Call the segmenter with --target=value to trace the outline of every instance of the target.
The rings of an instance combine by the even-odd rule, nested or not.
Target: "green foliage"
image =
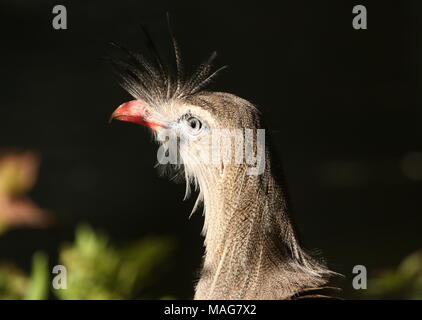
[[[24,298],[27,300],[42,300],[48,298],[49,286],[49,276],[48,259],[47,255],[41,252],[36,252],[33,257],[32,268],[28,286]]]
[[[0,265],[0,299],[26,299],[35,300],[48,298],[50,289],[54,297],[60,299],[83,300],[160,298],[151,293],[151,286],[160,274],[160,268],[168,257],[171,249],[170,239],[147,237],[142,240],[121,248],[117,248],[111,245],[107,237],[103,234],[95,231],[87,225],[82,225],[77,228],[74,243],[63,246],[59,253],[59,262],[67,268],[66,289],[52,289],[51,280],[55,275],[51,274],[52,267],[48,265],[48,258],[44,253],[36,252],[33,257],[31,275],[26,275],[17,268],[7,264]]]
[[[14,266],[9,264],[2,264],[0,267],[0,299],[3,300],[15,299],[38,300],[47,299],[48,297],[49,274],[48,267],[48,260],[46,255],[42,252],[38,252],[33,255],[31,276],[27,276],[20,270]]]
[[[158,266],[163,263],[169,253],[170,243],[168,239],[154,238],[146,238],[129,246],[118,249],[110,245],[107,237],[103,234],[94,232],[90,227],[83,225],[76,229],[75,243],[64,247],[60,253],[60,263],[67,267],[67,290],[54,290],[59,299],[130,299],[148,297],[148,286],[157,274],[155,272]]]
[[[380,273],[375,277],[368,280],[368,289],[363,293],[371,298],[384,299],[422,299],[422,249],[405,258],[395,270],[386,270]]]
[[[0,267],[0,300],[23,299],[28,286],[29,280],[27,276],[20,270],[14,266],[9,264],[2,264]]]
[[[150,287],[159,274],[159,267],[164,265],[170,251],[171,245],[168,239],[149,237],[125,247],[119,248],[112,246],[105,235],[95,231],[86,225],[82,225],[77,228],[74,243],[64,246],[59,253],[59,261],[66,269],[66,280],[67,289],[52,289],[52,281],[54,276],[62,276],[51,274],[52,268],[48,263],[48,258],[43,252],[38,252],[33,255],[31,274],[27,275],[16,267],[7,263],[0,264],[0,299],[28,299],[32,300],[47,299],[51,296],[60,299],[121,299],[156,298]],[[17,226],[48,227],[52,221],[50,213],[40,208],[28,198],[27,194],[36,183],[39,160],[36,154],[29,152],[7,152],[0,154],[0,235]]]

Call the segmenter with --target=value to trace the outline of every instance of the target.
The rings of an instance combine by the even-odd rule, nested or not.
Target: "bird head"
[[[176,73],[171,73],[169,67],[165,67],[157,53],[153,50],[153,60],[148,60],[142,55],[123,49],[125,53],[125,60],[113,61],[122,77],[122,85],[135,99],[120,105],[112,114],[111,119],[129,122],[145,126],[149,128],[160,145],[157,157],[159,164],[171,165],[183,172],[187,183],[187,196],[189,193],[189,185],[192,183],[201,190],[200,196],[209,185],[221,182],[228,168],[239,170],[245,170],[248,165],[243,154],[245,150],[245,129],[255,131],[261,128],[259,113],[255,107],[247,101],[229,93],[205,91],[204,88],[222,68],[213,71],[212,63],[216,56],[215,52],[189,77],[184,77],[177,45],[173,39],[176,61]],[[253,146],[257,142],[257,138],[252,132],[252,153],[256,157],[259,152],[257,145]],[[235,159],[238,152],[242,153],[242,159]]]

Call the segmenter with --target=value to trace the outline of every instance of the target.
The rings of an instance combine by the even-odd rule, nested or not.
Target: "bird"
[[[184,177],[186,184],[186,198],[195,190],[198,195],[193,211],[203,208],[204,224],[202,232],[204,239],[204,253],[199,277],[195,285],[194,299],[205,300],[261,300],[284,300],[293,299],[328,287],[329,280],[335,273],[328,268],[324,260],[305,250],[299,240],[291,218],[284,179],[272,148],[269,138],[264,140],[264,146],[258,155],[258,132],[265,132],[264,139],[268,136],[268,131],[258,107],[246,100],[231,93],[208,90],[208,84],[226,67],[214,68],[215,51],[190,75],[185,74],[179,47],[174,35],[170,32],[174,60],[173,67],[163,61],[147,30],[143,27],[148,49],[145,53],[134,52],[118,44],[112,43],[122,52],[122,57],[110,59],[120,78],[120,83],[134,99],[121,104],[112,114],[110,119],[134,123],[148,127],[165,156],[172,150],[168,142],[173,136],[177,162],[169,162],[161,167],[172,169],[173,174]],[[253,132],[250,153],[263,163],[260,169],[253,172],[251,164],[246,161],[227,161],[218,157],[216,161],[203,161],[201,154],[209,154],[210,150],[219,155],[227,151],[222,149],[222,144],[216,146],[211,142],[214,132],[236,131],[241,132]],[[232,152],[237,144],[233,143],[227,148]]]

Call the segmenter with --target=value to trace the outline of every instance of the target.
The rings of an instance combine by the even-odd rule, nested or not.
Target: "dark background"
[[[82,221],[104,230],[118,243],[139,238],[146,234],[171,235],[178,248],[167,275],[158,284],[166,293],[189,298],[202,253],[202,218],[199,213],[187,220],[194,201],[182,202],[185,188],[159,177],[153,167],[156,160],[156,148],[144,128],[120,123],[107,124],[110,114],[119,104],[131,98],[120,86],[109,65],[104,59],[110,52],[108,42],[117,41],[137,50],[144,48],[139,24],[147,25],[164,56],[169,56],[170,47],[164,12],[169,12],[188,69],[199,63],[213,50],[219,51],[218,63],[230,65],[212,86],[216,89],[233,93],[256,103],[264,113],[273,131],[276,147],[283,160],[297,224],[307,247],[320,249],[332,268],[346,276],[340,283],[346,297],[351,295],[352,266],[363,263],[371,274],[380,269],[396,266],[401,259],[421,246],[421,208],[422,150],[421,113],[422,38],[420,1],[280,1],[275,2],[185,1],[43,1],[0,0],[1,73],[0,84],[0,147],[31,149],[39,152],[42,157],[39,181],[31,196],[37,203],[59,215],[60,223],[48,231],[23,229],[11,231],[0,239],[1,258],[12,259],[25,268],[29,265],[32,251],[43,249],[54,256],[59,243],[72,240],[74,226]],[[362,3],[368,8],[368,30],[353,30],[352,7]],[[52,29],[52,7],[57,4],[65,5],[68,12],[68,30]]]

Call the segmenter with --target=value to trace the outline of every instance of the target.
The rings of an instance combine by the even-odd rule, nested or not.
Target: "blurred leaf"
[[[5,264],[0,265],[0,300],[18,299],[22,299],[27,289],[28,285],[28,279],[22,271],[15,267],[11,265]]]
[[[77,228],[74,244],[64,246],[59,255],[60,263],[67,268],[67,277],[68,288],[64,290],[55,290],[55,294],[61,299],[134,299],[139,291],[146,295],[145,290],[157,274],[157,266],[164,261],[170,251],[170,241],[163,239],[150,237],[126,247],[119,249],[112,246],[105,235],[95,231],[87,225],[82,225]]]
[[[27,193],[33,186],[36,180],[39,163],[39,159],[34,153],[28,152],[22,153],[8,153],[0,157],[0,195],[5,195],[5,194],[13,196],[21,195]]]
[[[41,252],[36,252],[33,257],[32,269],[30,278],[29,282],[29,286],[25,296],[25,300],[42,300],[47,299],[48,295],[49,287],[49,277],[48,260],[47,255]]]
[[[422,249],[405,258],[395,270],[387,270],[379,273],[376,277],[369,279],[368,284],[368,289],[364,294],[372,298],[383,299],[422,299]]]
[[[121,283],[122,289],[123,291],[128,293],[132,292],[137,284],[140,284],[144,287],[148,286],[154,279],[153,274],[153,270],[158,264],[163,262],[170,253],[171,249],[171,244],[169,239],[161,238],[148,237],[123,249],[120,254],[121,255],[122,263],[119,272],[118,278]]]
[[[36,180],[39,163],[39,159],[34,153],[28,152],[22,153],[7,153],[0,156],[0,234],[9,228],[20,225],[27,225],[41,227],[47,226],[51,220],[47,211],[42,209],[24,196],[33,186]]]

